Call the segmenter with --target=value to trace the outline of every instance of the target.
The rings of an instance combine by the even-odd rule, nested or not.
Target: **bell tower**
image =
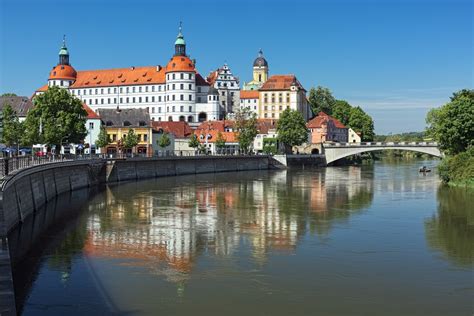
[[[175,42],[175,56],[186,56],[186,46],[183,34],[182,33],[182,23],[180,22],[179,28],[179,32],[177,36],[177,38]]]

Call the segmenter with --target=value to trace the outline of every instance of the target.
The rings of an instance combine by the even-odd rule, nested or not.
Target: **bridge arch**
[[[398,150],[418,152],[441,158],[444,156],[435,143],[406,144],[386,143],[343,143],[341,144],[324,144],[323,146],[327,164],[329,164],[340,159],[354,155],[368,152],[386,150]]]

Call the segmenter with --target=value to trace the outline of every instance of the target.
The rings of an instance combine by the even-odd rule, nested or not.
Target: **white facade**
[[[353,129],[349,128],[348,131],[348,142],[353,143],[359,143],[361,142],[361,138]]]
[[[240,92],[239,79],[234,76],[227,64],[224,64],[221,68],[217,69],[210,77],[214,77],[213,81],[213,87],[218,90],[219,94],[219,98],[220,110],[222,114],[220,118],[221,119],[225,118],[222,116],[234,112],[239,104],[240,96]]]
[[[241,97],[239,106],[241,110],[245,109],[245,108],[249,110],[251,113],[255,113],[259,118],[259,102],[258,93],[256,98],[243,98]]]
[[[69,63],[69,54],[64,42],[59,55],[59,63],[51,71],[47,86],[40,89],[35,93],[43,93],[47,87],[56,86],[68,89],[70,93],[80,99],[92,109],[114,109],[118,107],[123,109],[132,108],[140,108],[148,110],[151,120],[158,121],[185,121],[196,126],[200,119],[219,119],[214,100],[208,98],[209,85],[198,73],[195,68],[195,61],[190,59],[186,54],[184,38],[180,30],[175,45],[175,53],[166,67],[158,66],[121,68],[100,70],[82,71],[77,72]],[[236,90],[240,90],[237,83]]]

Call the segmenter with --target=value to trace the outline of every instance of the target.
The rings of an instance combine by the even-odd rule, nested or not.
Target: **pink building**
[[[312,119],[307,123],[307,127],[310,131],[311,135],[311,143],[316,144],[314,143],[333,142],[348,142],[348,128],[344,125],[338,120],[334,118],[323,112],[319,112],[317,116]]]

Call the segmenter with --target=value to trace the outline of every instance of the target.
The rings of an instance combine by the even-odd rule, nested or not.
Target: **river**
[[[154,179],[109,186],[91,191],[83,190],[60,196],[10,234],[9,241],[14,264],[13,274],[19,311],[24,315],[378,315],[472,315],[474,291],[474,192],[463,189],[450,189],[441,185],[435,172],[424,175],[417,172],[420,165],[425,164],[434,169],[438,161],[395,160],[378,162],[373,165],[212,174]]]

